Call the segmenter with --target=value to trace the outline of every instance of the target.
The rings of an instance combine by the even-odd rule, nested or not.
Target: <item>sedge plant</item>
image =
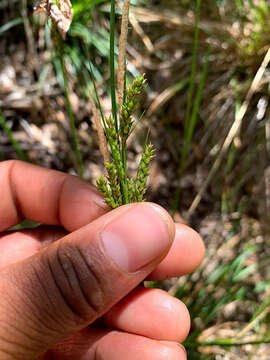
[[[127,141],[131,134],[134,127],[134,121],[133,117],[138,105],[139,98],[144,89],[146,81],[144,76],[135,79],[130,86],[126,87],[126,46],[128,27],[128,20],[130,0],[124,0],[122,11],[122,21],[119,45],[118,72],[116,77],[115,64],[115,0],[111,0],[110,23],[110,91],[112,107],[112,115],[105,119],[98,99],[98,106],[106,138],[106,142],[99,135],[99,142],[108,146],[110,150],[110,162],[104,157],[107,176],[103,176],[97,180],[97,185],[98,189],[103,195],[108,205],[113,208],[130,203],[144,201],[144,197],[146,192],[147,180],[149,173],[149,164],[154,155],[154,150],[153,145],[146,140],[137,171],[137,176],[133,179],[128,177],[127,164]],[[118,103],[116,93],[116,78],[117,76],[118,94]],[[98,98],[96,88],[94,85],[96,100]],[[104,147],[101,153],[105,154]],[[95,107],[94,100],[91,104]]]
[[[130,86],[126,86],[126,48],[127,38],[130,0],[123,0],[121,32],[119,42],[118,71],[116,75],[115,67],[115,45],[116,7],[115,0],[111,0],[110,21],[110,93],[112,108],[112,115],[106,118],[104,118],[94,79],[91,63],[90,70],[95,96],[90,95],[90,101],[92,108],[94,119],[98,133],[99,144],[104,158],[104,163],[107,173],[107,177],[102,177],[97,180],[97,185],[98,189],[104,196],[107,203],[112,209],[122,205],[134,202],[143,201],[146,191],[147,180],[149,173],[149,164],[154,155],[153,145],[148,142],[148,136],[143,150],[138,168],[136,177],[132,179],[128,177],[127,164],[127,141],[131,134],[134,127],[134,122],[133,117],[137,108],[139,97],[143,91],[146,83],[144,76],[137,77]],[[80,176],[83,176],[83,166],[76,131],[74,117],[69,97],[67,78],[63,53],[63,42],[72,20],[73,14],[72,3],[68,0],[42,0],[38,8],[38,11],[46,12],[52,21],[52,31],[55,42],[56,48],[60,61],[66,102],[73,138],[75,152],[79,169]],[[118,92],[118,102],[116,94]],[[116,77],[117,79],[117,89],[116,86]]]

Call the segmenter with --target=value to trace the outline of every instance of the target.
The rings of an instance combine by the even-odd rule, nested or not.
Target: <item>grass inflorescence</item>
[[[115,126],[115,118],[109,116],[105,121],[105,133],[111,152],[111,162],[105,162],[105,166],[107,170],[107,178],[102,177],[97,180],[98,190],[103,194],[108,205],[114,208],[126,204],[134,202],[143,201],[146,190],[147,179],[149,174],[149,164],[154,155],[153,145],[150,142],[145,144],[140,163],[138,167],[137,174],[135,179],[130,179],[127,174],[127,160],[126,155],[127,141],[133,129],[133,115],[137,107],[138,99],[144,88],[145,84],[145,79],[142,75],[140,78],[135,79],[129,88],[127,89],[125,98],[120,111],[120,119],[118,126]]]

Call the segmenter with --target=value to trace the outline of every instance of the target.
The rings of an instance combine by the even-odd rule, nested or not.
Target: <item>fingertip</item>
[[[175,237],[176,229],[175,224],[172,218],[168,212],[162,207],[156,203],[146,202],[142,204],[146,204],[152,207],[153,210],[158,213],[165,223],[167,227],[170,238],[171,244],[173,243]]]
[[[153,340],[142,336],[114,331],[109,333],[109,334],[99,341],[96,352],[98,359],[119,360],[136,360],[140,359],[149,360],[155,359],[156,360],[185,360],[187,359],[185,350],[175,342]]]
[[[183,269],[184,273],[182,274],[187,274],[194,271],[199,267],[203,260],[205,253],[205,246],[203,240],[198,232],[186,225],[182,224],[176,224],[176,228],[175,241],[185,256],[187,260]]]
[[[175,227],[176,231],[174,241],[170,250],[166,257],[164,259],[151,274],[147,279],[154,280],[160,280],[172,277],[176,277],[190,273],[197,269],[201,263],[204,257],[205,251],[205,247],[202,239],[196,231],[189,227],[183,224],[176,224]]]
[[[186,360],[187,358],[187,353],[183,345],[178,343],[167,341],[160,341],[160,343],[167,347],[165,348],[167,349],[171,349],[172,353],[172,356],[168,358],[171,360],[177,359],[178,360]],[[175,356],[177,357],[174,357]]]
[[[158,289],[136,288],[133,292],[114,306],[104,317],[105,324],[110,328],[115,328],[129,333],[138,334],[157,340],[166,340],[180,342],[185,341],[190,329],[190,316],[185,304],[178,299],[171,296],[163,290]]]

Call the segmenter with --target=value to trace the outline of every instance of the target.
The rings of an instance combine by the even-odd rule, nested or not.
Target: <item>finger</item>
[[[158,340],[176,341],[180,342],[184,341],[188,334],[190,327],[190,319],[188,311],[185,305],[180,301],[161,290],[157,289],[137,288],[118,303],[104,315],[104,320],[107,327],[113,329],[119,329],[130,333],[137,334]]]
[[[71,231],[80,228],[98,217],[108,211],[108,207],[106,206],[102,197],[95,188],[76,177],[56,171],[43,168],[19,161],[8,161],[0,163],[0,212],[1,216],[0,223],[0,232],[5,230],[15,225],[25,218],[48,225],[60,225]]]
[[[186,352],[182,346],[173,342],[157,341],[141,336],[115,331],[109,331],[94,329],[85,329],[85,330],[66,340],[49,353],[52,358],[64,360],[98,360],[96,359],[116,360],[186,360]]]
[[[177,277],[186,274],[188,274],[195,270],[201,263],[204,257],[205,251],[205,247],[203,241],[198,233],[191,228],[185,225],[181,224],[176,224],[176,231],[174,241],[172,246],[169,252],[165,258],[148,277],[148,280],[161,280],[172,277]]]
[[[160,264],[159,263],[153,273],[149,275],[148,280],[160,280],[171,277],[177,277],[194,271],[200,264],[204,256],[205,250],[204,244],[198,233],[186,225],[176,224],[176,230],[174,242],[168,254]],[[65,230],[58,227],[41,227],[29,230],[25,230],[22,232],[12,232],[7,235],[0,237],[0,252],[2,255],[0,258],[0,268],[23,259],[32,255],[41,249],[49,245],[66,234]]]
[[[18,359],[35,359],[59,341],[90,324],[105,313],[122,298],[139,284],[156,266],[166,256],[174,237],[174,224],[168,214],[161,208],[156,205],[148,203],[143,203],[124,206],[108,213],[84,227],[72,233],[31,257],[18,263],[5,267],[0,273],[0,312],[1,316],[0,327],[0,357],[9,353]],[[129,224],[133,225],[132,231]]]
[[[8,232],[0,235],[0,269],[17,262],[27,258],[35,254],[52,243],[68,234],[62,227],[40,226],[39,228],[31,229],[20,231]]]

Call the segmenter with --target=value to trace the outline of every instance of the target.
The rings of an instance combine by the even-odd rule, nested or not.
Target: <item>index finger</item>
[[[47,169],[20,161],[15,160],[0,162],[0,232],[5,230],[17,224],[24,218],[47,225],[60,225],[69,231],[73,231],[97,218],[109,210],[102,197],[94,187],[74,176],[57,171]]]

